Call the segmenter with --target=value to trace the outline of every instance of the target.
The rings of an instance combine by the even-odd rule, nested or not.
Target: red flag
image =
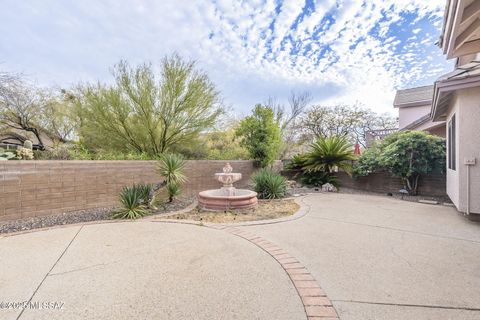
[[[360,156],[361,154],[360,146],[357,142],[355,145],[354,153],[356,156]]]

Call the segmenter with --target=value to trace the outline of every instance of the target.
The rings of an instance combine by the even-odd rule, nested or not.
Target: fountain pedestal
[[[223,173],[215,173],[215,179],[224,185],[219,189],[215,189],[203,191],[198,194],[198,206],[203,209],[219,211],[224,211],[234,209],[241,209],[253,207],[257,205],[257,193],[253,191],[244,189],[236,189],[233,184],[241,179],[242,177],[241,173],[234,173],[232,168],[228,162],[223,169]]]

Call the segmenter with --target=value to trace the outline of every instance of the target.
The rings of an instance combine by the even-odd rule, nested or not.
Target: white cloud
[[[304,11],[306,0],[254,0],[250,1],[216,0],[206,1],[172,0],[155,1],[151,0],[98,1],[87,0],[71,4],[58,0],[50,0],[26,3],[12,0],[7,0],[3,7],[11,9],[0,12],[0,59],[8,69],[28,72],[42,81],[64,85],[82,80],[109,79],[108,69],[122,57],[136,63],[148,60],[156,63],[163,55],[176,51],[189,58],[197,59],[201,67],[208,72],[224,93],[227,102],[231,103],[239,110],[245,110],[270,95],[288,94],[291,88],[311,90],[318,102],[341,102],[352,103],[359,101],[380,111],[391,110],[395,89],[433,80],[447,65],[439,50],[433,44],[441,26],[442,14],[445,0],[317,0],[311,11]],[[406,20],[404,13],[416,15],[415,19]],[[430,26],[418,25],[428,17]],[[398,27],[410,29],[406,37]]]

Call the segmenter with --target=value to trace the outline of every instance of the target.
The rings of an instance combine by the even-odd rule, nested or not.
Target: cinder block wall
[[[117,206],[119,193],[123,186],[141,182],[150,183],[157,183],[163,180],[155,171],[157,161],[0,161],[0,221],[53,214],[98,207]],[[214,173],[221,172],[226,161],[193,160],[187,162],[185,170],[188,181],[183,187],[183,191],[187,194],[194,194],[198,191],[220,187],[219,183],[214,180]],[[252,173],[256,170],[253,161],[229,161],[236,172],[242,173],[243,179],[235,184],[238,188],[248,186]]]
[[[393,176],[386,172],[376,172],[364,177],[360,177],[356,179],[352,178],[345,173],[339,172],[337,176],[341,186],[348,188],[383,193],[391,192],[392,193],[397,193],[405,186],[401,179]],[[447,197],[446,190],[446,176],[439,174],[430,174],[428,175],[421,175],[419,181],[418,190],[418,194],[423,196],[442,197]]]

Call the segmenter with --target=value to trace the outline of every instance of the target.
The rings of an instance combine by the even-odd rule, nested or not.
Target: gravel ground
[[[299,210],[299,205],[292,199],[281,199],[279,200],[259,200],[258,204],[256,207],[248,209],[241,209],[230,211],[211,211],[203,210],[198,207],[188,212],[180,213],[168,216],[167,219],[189,220],[218,223],[225,223],[251,221],[274,219],[291,215]]]
[[[55,226],[58,225],[65,225],[85,222],[107,220],[112,220],[112,212],[115,208],[111,207],[109,208],[99,208],[84,210],[52,215],[14,220],[10,221],[0,222],[0,233],[8,233]],[[176,198],[173,203],[168,203],[157,205],[158,209],[151,213],[153,215],[162,214],[179,210],[184,208],[191,204],[194,200],[194,197]]]

